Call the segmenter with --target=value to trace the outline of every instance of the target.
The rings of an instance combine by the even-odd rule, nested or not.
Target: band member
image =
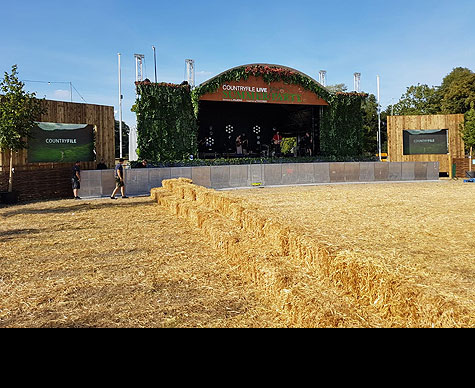
[[[307,156],[312,156],[312,139],[308,131],[305,135],[301,140],[301,150],[303,151],[303,155]]]
[[[243,154],[243,147],[241,135],[238,135],[236,139],[236,154],[241,155]]]
[[[274,136],[273,135],[272,141],[272,145],[275,153],[280,153],[281,151],[281,144],[283,139],[278,130]]]
[[[249,142],[247,137],[245,133],[242,133],[241,135],[242,149],[242,153],[246,155],[248,154],[249,146]]]

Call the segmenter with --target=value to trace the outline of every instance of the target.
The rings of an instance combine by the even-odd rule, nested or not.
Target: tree
[[[123,142],[122,147],[123,155],[128,155],[129,153],[129,134],[130,130],[129,126],[122,121],[122,138]],[[120,157],[120,134],[119,121],[115,119],[115,157],[118,158]]]
[[[442,102],[441,106],[443,113],[450,114],[464,114],[469,110],[472,102],[475,102],[475,73],[465,68],[456,68],[448,75],[444,79],[440,88],[439,93],[442,98]]]
[[[330,85],[325,88],[332,93],[345,92],[348,90],[347,86],[343,83],[340,84]]]
[[[439,93],[440,92],[442,96],[446,93],[450,86],[453,82],[458,81],[474,73],[469,69],[467,68],[457,67],[452,70],[447,76],[445,76],[439,89]]]
[[[475,103],[471,101],[471,108],[465,115],[465,121],[464,126],[462,130],[462,138],[466,146],[469,150],[470,156],[471,159],[473,156],[473,147],[475,147]]]
[[[373,156],[378,153],[378,149],[377,134],[379,129],[378,116],[378,104],[376,96],[374,94],[370,94],[362,103],[363,129],[363,135],[362,139],[363,153],[372,155]],[[382,153],[387,149],[387,113],[384,111],[381,112],[381,127]]]
[[[425,84],[420,84],[408,87],[406,92],[396,104],[392,107],[395,115],[428,115],[440,113],[441,109],[441,97],[437,87],[430,87]]]
[[[5,72],[4,78],[0,84],[0,91],[4,94],[0,98],[0,150],[10,152],[10,163],[8,191],[12,193],[13,187],[13,153],[21,150],[27,148],[27,140],[35,123],[45,112],[44,106],[40,100],[36,99],[36,93],[29,93],[23,90],[24,84],[18,79],[17,65],[13,65],[11,74]]]
[[[378,127],[378,105],[376,97],[372,93],[367,99],[363,101],[362,105],[363,125],[363,153],[369,153],[374,156],[378,151],[377,137]]]

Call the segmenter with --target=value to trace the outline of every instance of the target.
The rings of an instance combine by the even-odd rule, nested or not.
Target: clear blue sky
[[[408,86],[419,83],[437,86],[454,67],[463,66],[475,71],[475,0],[436,1],[418,0],[389,2],[368,0],[331,2],[314,0],[275,1],[153,1],[83,0],[74,2],[45,0],[2,2],[0,29],[0,72],[10,71],[12,64],[18,64],[21,80],[71,82],[87,103],[118,106],[117,53],[122,53],[123,119],[128,125],[135,125],[135,115],[129,111],[135,99],[134,85],[135,73],[134,53],[144,53],[146,77],[154,80],[153,45],[157,46],[158,79],[165,82],[180,83],[185,78],[185,58],[196,60],[196,79],[198,84],[227,69],[247,63],[275,63],[295,68],[317,79],[319,70],[327,70],[327,84],[343,83],[353,90],[353,72],[362,72],[361,87],[363,91],[376,94],[376,75],[381,76],[381,102],[384,107],[398,100]],[[26,82],[27,89],[47,98],[69,100],[69,85],[56,83],[48,84]],[[81,102],[81,97],[73,90],[74,101]]]

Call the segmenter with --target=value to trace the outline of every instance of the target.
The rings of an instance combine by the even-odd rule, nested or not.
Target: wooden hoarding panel
[[[451,158],[464,158],[464,146],[460,132],[461,126],[464,122],[464,114],[456,115],[432,115],[410,116],[388,116],[388,153],[389,161],[394,162],[440,162],[440,172],[449,173],[451,168]],[[448,154],[432,154],[404,155],[404,144],[403,137],[404,131],[410,130],[427,131],[444,130],[448,130]]]
[[[104,159],[105,163],[112,169],[115,159],[115,144],[114,127],[115,123],[114,114],[114,107],[88,104],[83,104],[49,100],[45,100],[44,103],[47,110],[45,114],[40,118],[39,122],[45,122],[65,124],[89,124],[95,127],[95,139],[96,161],[82,163],[82,169],[94,169],[97,161]],[[14,154],[13,159],[13,165],[18,171],[27,170],[48,169],[63,168],[71,163],[28,163],[28,150],[23,150]],[[0,171],[8,169],[10,156],[8,151],[0,153]]]

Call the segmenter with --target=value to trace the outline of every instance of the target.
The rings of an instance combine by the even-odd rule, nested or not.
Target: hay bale
[[[208,236],[212,245],[224,252],[231,265],[237,265],[246,276],[259,287],[270,303],[288,315],[289,321],[311,326],[319,323],[311,320],[324,319],[315,311],[309,310],[308,304],[314,291],[310,278],[318,285],[321,280],[329,283],[338,293],[349,297],[361,316],[366,314],[364,321],[383,319],[387,326],[442,326],[451,323],[473,325],[473,316],[465,309],[414,283],[408,282],[402,276],[377,263],[363,258],[351,250],[340,250],[317,240],[304,228],[284,221],[264,212],[248,200],[194,185],[187,179],[166,181],[164,185],[169,195],[159,191],[153,192],[159,204],[168,208],[172,213],[188,219]],[[331,314],[331,319],[341,324],[343,318]],[[374,315],[369,318],[368,310]]]

